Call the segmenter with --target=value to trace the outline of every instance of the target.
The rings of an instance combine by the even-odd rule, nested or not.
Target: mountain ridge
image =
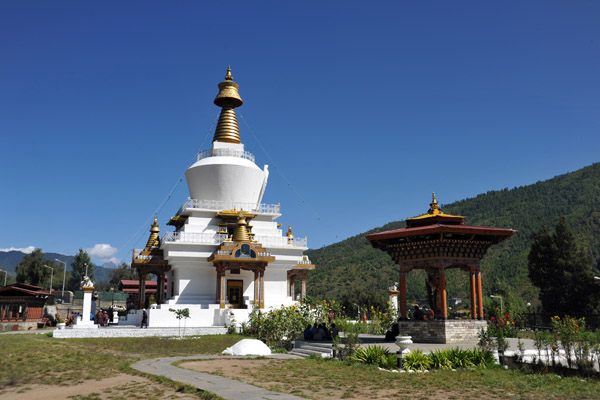
[[[552,228],[563,214],[576,236],[580,245],[596,262],[600,257],[600,212],[597,206],[600,202],[600,162],[583,168],[528,185],[491,191],[441,206],[444,213],[466,216],[465,224],[472,225],[516,229],[515,235],[501,244],[491,248],[481,262],[485,295],[500,292],[514,296],[516,302],[523,304],[537,300],[537,292],[529,280],[527,269],[527,256],[533,236],[545,222]],[[368,234],[406,227],[404,221],[393,221],[336,243],[306,252],[317,268],[308,276],[308,294],[313,297],[339,301],[358,299],[367,304],[385,304],[387,297],[387,287],[398,281],[398,267],[386,253],[372,248],[364,237]],[[468,297],[468,281],[459,271],[453,270],[448,273],[448,297]],[[408,298],[414,302],[425,302],[426,296],[423,275],[416,271],[408,274]]]

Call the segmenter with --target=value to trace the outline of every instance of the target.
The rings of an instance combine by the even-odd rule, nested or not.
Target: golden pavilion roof
[[[418,226],[427,225],[440,222],[458,224],[464,224],[465,216],[460,216],[448,214],[442,212],[436,199],[435,192],[432,192],[432,202],[430,203],[430,207],[427,213],[416,217],[407,219],[406,223],[408,227],[414,226]]]

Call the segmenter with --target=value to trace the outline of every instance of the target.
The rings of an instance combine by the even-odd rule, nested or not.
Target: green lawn
[[[216,354],[239,341],[244,337],[227,335],[204,336],[194,339],[187,338],[182,340],[154,337],[149,338],[71,339],[55,339],[46,334],[36,335],[32,334],[0,335],[0,392],[3,388],[34,384],[75,385],[89,379],[98,380],[122,373],[142,375],[128,366],[141,359],[196,354]],[[166,379],[153,378],[161,383],[174,384]],[[175,385],[177,390],[183,390],[184,385]]]
[[[457,372],[447,371],[437,371],[426,374],[400,374],[380,371],[369,366],[332,361],[305,359],[301,360],[273,361],[267,360],[257,368],[245,370],[238,378],[275,390],[315,399],[353,398],[357,399],[394,398],[418,399],[422,398],[471,399],[521,398],[530,399],[559,399],[568,398],[587,399],[600,398],[600,381],[592,379],[563,378],[550,374],[537,374],[518,371],[506,371],[500,368],[462,370]],[[0,335],[0,397],[3,389],[24,387],[38,383],[56,385],[75,385],[87,380],[97,380],[123,373],[140,375],[128,366],[141,359],[182,355],[218,354],[244,337],[227,335],[206,336],[195,339],[137,338],[91,339],[55,339],[45,334]],[[162,378],[153,378],[155,382],[180,390],[191,389]],[[209,393],[197,394],[203,398],[214,398]]]

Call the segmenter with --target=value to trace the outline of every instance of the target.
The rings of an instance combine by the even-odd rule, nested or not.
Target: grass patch
[[[103,379],[122,373],[141,375],[132,369],[128,366],[141,359],[162,357],[220,353],[225,348],[231,346],[245,337],[237,335],[215,335],[179,340],[158,337],[140,338],[99,338],[77,339],[57,339],[44,335],[2,335],[0,339],[0,353],[2,361],[0,365],[0,390],[10,387],[17,387],[33,384],[66,385],[76,385],[88,379]],[[185,388],[175,387],[188,392],[190,387]],[[171,387],[182,384],[168,383]],[[153,376],[145,376],[155,380]]]
[[[429,373],[393,373],[380,370],[373,366],[358,363],[313,359],[287,360],[274,363],[270,360],[264,362],[259,366],[254,366],[243,375],[237,374],[238,379],[264,388],[299,395],[314,400],[351,398],[360,399],[391,398],[414,399],[437,398],[474,399],[498,399],[515,398],[538,399],[562,399],[566,398],[589,399],[597,399],[600,392],[600,382],[596,380],[583,381],[579,378],[561,378],[555,375],[534,374],[516,370],[505,370],[501,368],[466,368],[458,371],[444,370],[433,371]],[[236,360],[237,365],[241,365],[242,361]]]

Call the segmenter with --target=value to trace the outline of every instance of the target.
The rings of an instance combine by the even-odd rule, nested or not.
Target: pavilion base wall
[[[444,321],[399,321],[399,330],[401,335],[407,335],[412,336],[413,343],[440,343],[442,344],[477,343],[478,339],[478,334],[481,328],[487,329],[487,322],[478,320],[448,320]]]

